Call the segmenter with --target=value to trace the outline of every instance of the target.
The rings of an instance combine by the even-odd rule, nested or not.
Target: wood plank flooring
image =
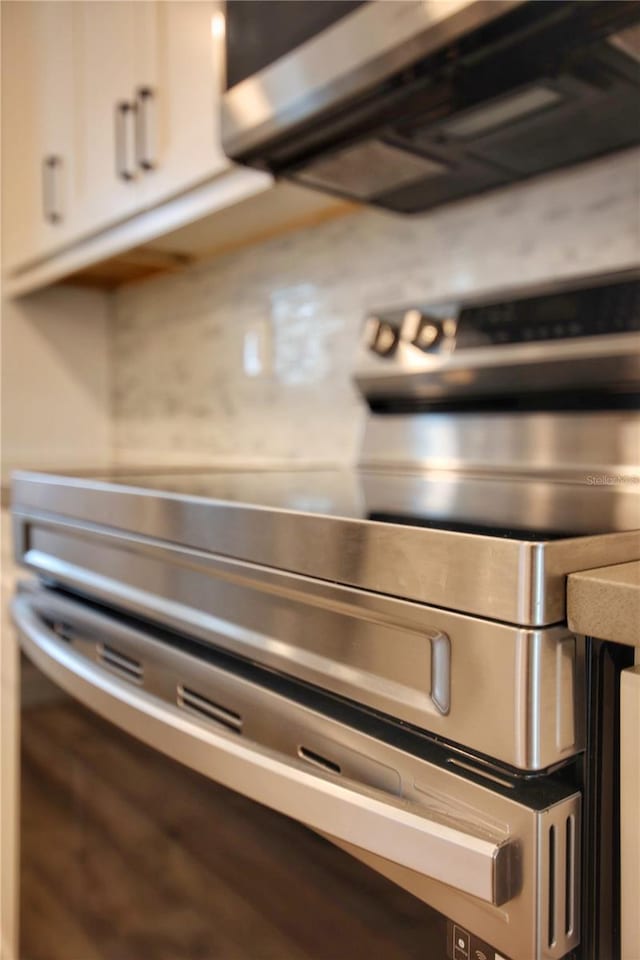
[[[366,960],[431,960],[438,954],[435,946],[440,930],[431,912],[421,903],[305,828],[207,780],[142,745],[73,702],[67,700],[22,711],[21,960]]]

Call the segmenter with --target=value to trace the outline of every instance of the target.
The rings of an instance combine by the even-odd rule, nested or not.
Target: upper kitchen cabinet
[[[75,3],[78,79],[77,112],[83,134],[80,140],[76,186],[85,229],[95,230],[159,202],[229,168],[229,164],[220,147],[217,122],[223,37],[216,30],[216,5],[205,2],[103,2]]]
[[[1,4],[3,32],[3,275],[6,296],[16,296],[62,280],[107,286],[167,269],[176,269],[193,260],[320,217],[345,205],[298,186],[277,186],[268,173],[235,166],[222,152],[219,123],[224,57],[224,8],[219,2],[106,0],[80,0],[76,2],[5,2]]]
[[[9,266],[43,255],[69,240],[76,228],[76,117],[74,107],[73,18],[74,3],[69,2],[46,3],[2,3],[2,78],[3,244],[5,264]]]
[[[96,1],[74,4],[74,39],[75,87],[74,110],[78,125],[76,174],[74,188],[79,208],[78,233],[99,229],[130,214],[144,205],[136,154],[135,88],[143,80],[138,74],[138,60],[146,60],[139,55],[147,42],[146,3]]]
[[[145,173],[145,197],[147,202],[155,203],[229,169],[231,164],[221,149],[219,128],[220,98],[224,58],[224,17],[219,4],[194,0],[170,0],[166,2],[143,4],[153,16],[148,17],[148,41],[145,46],[145,55],[148,59],[136,90],[136,116],[138,136],[138,164]]]

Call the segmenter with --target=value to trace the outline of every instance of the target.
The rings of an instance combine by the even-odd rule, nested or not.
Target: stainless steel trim
[[[497,394],[540,388],[551,391],[559,387],[566,389],[590,386],[595,383],[605,383],[611,387],[640,383],[640,334],[628,332],[568,340],[481,347],[453,352],[425,353],[411,343],[401,340],[392,356],[381,356],[370,350],[361,350],[355,376],[360,391],[368,398],[383,396],[429,399],[467,395]]]
[[[560,960],[579,944],[580,914],[579,878],[581,863],[580,837],[581,805],[580,796],[575,796],[562,803],[549,808],[542,817],[538,835],[539,857],[535,880],[539,894],[538,907],[534,921],[536,949],[522,942],[502,946],[497,940],[493,941],[498,948],[518,960]],[[338,846],[413,894],[446,914],[451,910],[450,899],[442,888],[434,890],[432,884],[415,872],[384,862],[349,843],[329,837]],[[554,882],[554,909],[558,911],[554,942],[550,944],[548,936],[548,920],[549,867],[546,844],[550,827],[560,830],[570,821],[576,844],[568,861],[557,860]],[[482,932],[486,924],[483,907],[467,898],[463,912],[458,918],[461,925],[490,940],[489,932]],[[566,925],[566,907],[568,907],[570,924]],[[569,881],[568,891],[565,885]]]
[[[582,750],[585,737],[582,724],[583,668],[580,643],[563,627],[532,630],[501,624],[184,549],[98,529],[78,528],[40,521],[31,523],[22,563],[46,579],[350,699],[520,768],[542,770]]]
[[[404,0],[402,3],[384,2],[369,3],[349,14],[274,63],[226,91],[222,97],[222,142],[226,153],[233,158],[294,127],[329,106],[341,103],[459,37],[497,18],[520,4],[521,0]]]
[[[581,860],[580,851],[577,841],[580,822],[579,811],[565,811],[558,816],[558,811],[548,811],[542,819],[542,827],[539,838],[540,846],[541,873],[540,880],[541,897],[539,922],[541,939],[546,941],[546,955],[554,960],[561,960],[567,952],[567,939],[572,937],[580,924],[580,904],[576,888],[579,884]]]
[[[125,531],[134,537],[146,537],[323,580],[526,626],[542,626],[564,621],[566,607],[566,576],[572,572],[640,558],[640,540],[637,530],[543,542],[527,542],[500,537],[406,526],[209,499],[65,477],[20,473],[14,475],[13,510],[18,525],[33,519],[75,523],[79,526]],[[598,486],[574,485],[573,496],[586,515],[601,508],[635,510],[640,501],[633,492],[602,491]],[[553,501],[558,492],[547,487],[528,492]],[[511,504],[521,496],[517,485],[510,484]],[[561,489],[567,509],[571,509],[571,489]],[[505,486],[496,485],[492,496],[505,496]],[[489,487],[477,484],[477,495],[488,496]]]
[[[470,508],[480,523],[489,505],[494,513],[504,513],[504,525],[536,529],[571,522],[588,530],[593,518],[586,504],[579,511],[571,507],[590,495],[556,488],[551,495],[541,482],[537,488],[532,481],[548,478],[570,480],[587,487],[597,485],[601,478],[614,477],[609,496],[595,509],[602,515],[614,506],[622,527],[626,513],[630,526],[640,525],[640,413],[636,411],[611,411],[607,412],[457,413],[399,414],[368,415],[361,452],[362,480],[366,500],[378,503],[388,500],[390,487],[397,486],[397,502],[404,501],[404,509],[418,508],[425,492],[424,472],[429,469],[433,487],[436,476],[433,471],[470,472],[488,478],[484,486],[477,482],[477,502]],[[404,479],[388,478],[388,471],[407,473]],[[387,472],[374,478],[368,471],[381,469]],[[490,496],[490,476],[495,479],[494,495]],[[474,490],[474,484],[466,483],[467,490]],[[465,486],[463,476],[460,491]]]
[[[56,683],[100,714],[150,744],[222,784],[317,829],[353,843],[393,862],[415,870],[496,906],[507,902],[514,893],[513,842],[508,839],[499,842],[430,818],[419,807],[357,783],[319,772],[310,774],[307,765],[196,722],[162,700],[109,675],[56,637],[37,615],[28,596],[19,596],[12,604],[13,615],[26,653]]]

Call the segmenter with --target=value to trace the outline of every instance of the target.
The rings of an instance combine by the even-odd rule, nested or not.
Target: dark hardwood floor
[[[209,781],[149,749],[69,700],[23,710],[22,754],[21,960],[366,960],[430,960],[435,956],[433,914],[421,903],[307,829]]]

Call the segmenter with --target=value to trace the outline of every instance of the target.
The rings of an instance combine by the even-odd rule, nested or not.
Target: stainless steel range
[[[26,653],[64,689],[113,722],[184,764],[316,829],[432,906],[438,942],[429,945],[429,960],[575,958],[613,960],[619,950],[616,881],[617,823],[605,814],[616,797],[616,677],[633,657],[621,647],[573,634],[566,624],[565,581],[571,572],[640,558],[639,427],[640,281],[626,276],[565,288],[498,293],[474,302],[407,305],[373,312],[366,318],[355,380],[369,408],[359,467],[354,470],[192,474],[84,479],[23,473],[14,478],[15,549],[22,564],[38,576],[15,598],[14,611]]]

